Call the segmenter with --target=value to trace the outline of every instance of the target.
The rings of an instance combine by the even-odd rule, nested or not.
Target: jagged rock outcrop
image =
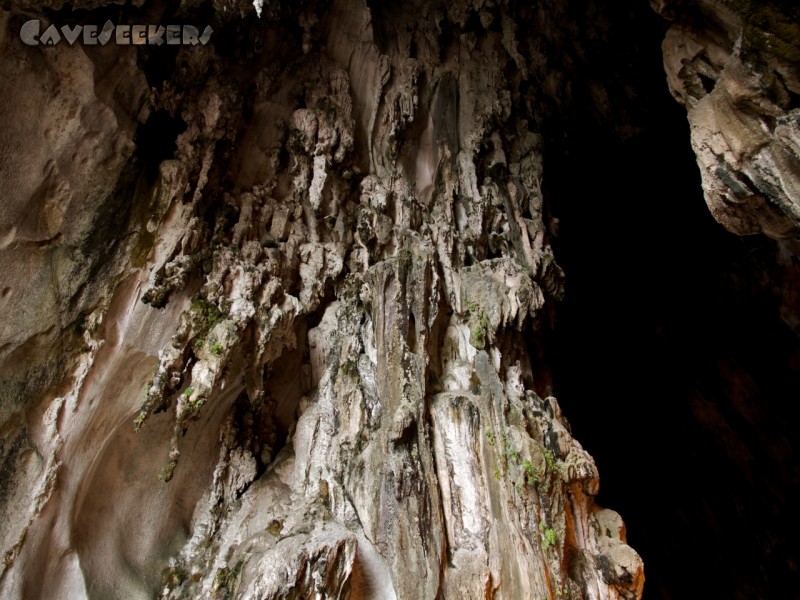
[[[800,12],[793,2],[751,2],[747,0],[705,0],[697,3],[650,1],[654,8],[673,22],[663,43],[664,63],[672,96],[687,107],[693,147],[698,158],[706,201],[714,217],[729,230],[740,235],[763,233],[777,239],[796,238],[800,219],[800,88]]]
[[[616,513],[593,504],[599,483],[595,463],[572,436],[554,397],[537,394],[526,337],[563,293],[563,276],[549,244],[556,224],[547,215],[542,191],[543,143],[537,127],[538,102],[551,103],[563,84],[563,72],[547,68],[545,26],[564,9],[485,3],[378,5],[341,1],[292,7],[261,2],[262,21],[248,2],[186,2],[181,9],[154,2],[92,13],[103,2],[76,3],[77,17],[55,2],[3,11],[3,149],[0,167],[6,190],[0,233],[2,307],[0,437],[3,478],[0,595],[11,598],[309,598],[640,598],[644,571]],[[52,21],[135,18],[151,21],[211,19],[217,32],[209,47],[24,47],[16,33],[31,13]]]

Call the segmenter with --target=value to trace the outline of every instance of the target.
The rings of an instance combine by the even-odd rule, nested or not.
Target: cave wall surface
[[[706,201],[714,217],[729,230],[740,235],[763,233],[777,239],[789,238],[796,239],[800,204],[800,162],[800,120],[800,10],[794,2],[751,2],[747,0],[704,0],[694,3],[653,0],[652,6],[672,23],[663,42],[664,63],[671,94],[686,107],[691,129],[691,142],[698,159]]]
[[[437,598],[639,598],[644,580],[642,561],[627,544],[621,517],[594,504],[599,479],[593,460],[570,434],[555,397],[537,394],[525,337],[562,295],[563,275],[554,258],[541,190],[543,141],[536,122],[566,85],[563,69],[547,69],[547,32],[575,33],[579,26],[557,3],[543,6],[421,2],[396,5],[341,1],[293,6],[264,2],[258,8],[238,2],[18,3],[3,11],[3,131],[2,302],[2,503],[0,596],[11,598]],[[196,47],[24,46],[16,33],[28,17],[54,23],[180,22],[214,26],[213,42]]]
[[[565,120],[584,108],[623,140],[637,135],[635,79],[621,62],[619,83],[592,80],[587,68],[614,39],[614,21],[637,11],[584,1],[526,3],[474,1],[256,3],[235,0],[22,2],[0,11],[1,102],[0,326],[0,596],[12,598],[641,598],[645,573],[618,514],[595,503],[600,481],[594,461],[574,437],[551,390],[553,369],[531,343],[557,316],[566,280],[553,247],[559,223],[543,189],[547,152],[570,146]],[[791,328],[796,322],[794,262],[798,196],[797,18],[790,4],[650,3],[670,23],[662,49],[669,89],[687,111],[707,203],[716,219],[736,235],[764,233],[774,239],[786,283],[780,315]],[[215,28],[208,46],[24,46],[17,33],[27,18],[60,24],[188,23]],[[698,419],[714,412],[701,400]]]

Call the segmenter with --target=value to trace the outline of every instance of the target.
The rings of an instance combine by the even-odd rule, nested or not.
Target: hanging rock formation
[[[800,221],[800,72],[800,10],[794,2],[751,2],[747,0],[705,0],[695,3],[655,1],[650,2],[660,14],[673,21],[663,45],[665,67],[671,94],[686,107],[691,127],[691,139],[700,167],[706,201],[714,217],[729,230],[740,235],[763,233],[776,239],[797,238]]]
[[[563,274],[552,256],[542,194],[542,143],[531,109],[545,58],[536,54],[536,36],[518,23],[556,18],[551,8],[425,3],[396,8],[345,1],[295,8],[262,2],[260,21],[247,3],[215,2],[169,13],[161,4],[74,13],[33,7],[3,12],[3,239],[2,421],[3,503],[1,594],[5,597],[91,598],[640,598],[644,581],[642,561],[625,542],[625,529],[616,513],[594,505],[599,476],[592,459],[571,436],[555,398],[537,395],[525,338],[561,295]],[[16,33],[31,14],[51,22],[133,18],[153,23],[212,19],[215,39],[206,47],[23,47]]]

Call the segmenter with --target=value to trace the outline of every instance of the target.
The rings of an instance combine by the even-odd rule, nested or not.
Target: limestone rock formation
[[[716,219],[731,231],[740,235],[763,233],[777,239],[796,238],[800,220],[800,72],[797,67],[800,57],[800,12],[793,2],[751,2],[747,0],[704,0],[696,3],[650,1],[654,8],[673,22],[663,43],[664,63],[672,95],[688,109],[692,144],[698,158],[707,203]]]
[[[9,598],[640,598],[644,581],[642,561],[627,544],[619,516],[594,504],[599,478],[594,462],[571,435],[555,398],[537,395],[525,338],[562,294],[563,275],[549,247],[552,227],[542,196],[542,141],[534,120],[537,33],[518,24],[551,19],[558,6],[420,2],[396,7],[345,0],[300,5],[259,2],[260,20],[249,2],[165,3],[75,3],[73,12],[60,2],[26,3],[2,12],[3,209],[0,224],[3,327],[0,342],[0,458],[3,464],[0,595]],[[31,15],[49,22],[211,20],[215,38],[207,47],[23,46],[16,32]]]

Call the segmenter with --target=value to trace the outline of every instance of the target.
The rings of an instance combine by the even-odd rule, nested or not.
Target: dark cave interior
[[[577,438],[595,458],[602,478],[599,504],[618,510],[627,524],[629,543],[643,556],[646,578],[644,599],[729,598],[796,598],[799,591],[797,543],[800,528],[794,507],[799,503],[798,448],[793,431],[800,412],[796,398],[800,382],[800,340],[779,316],[783,272],[777,261],[778,243],[763,237],[740,238],[715,223],[704,202],[684,109],[670,97],[661,65],[660,43],[664,25],[644,8],[617,22],[628,34],[615,36],[626,46],[633,39],[643,51],[632,58],[613,46],[586,68],[585,77],[612,88],[620,71],[635,74],[639,99],[626,108],[638,133],[620,136],[619,125],[598,119],[586,93],[560,125],[564,141],[551,134],[545,169],[545,193],[560,229],[553,248],[566,274],[566,298],[555,310],[553,333],[545,334],[553,387]]]

